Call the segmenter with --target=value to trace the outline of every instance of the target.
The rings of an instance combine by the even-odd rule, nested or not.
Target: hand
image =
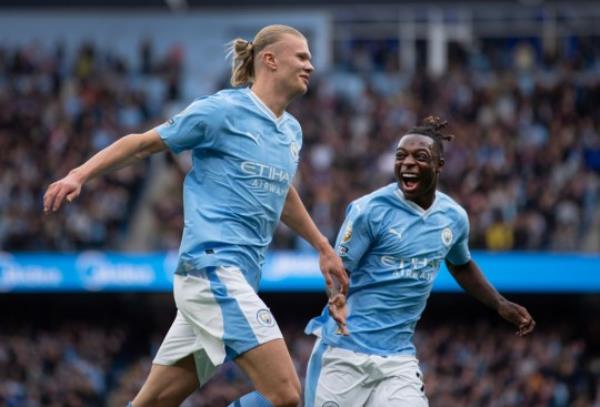
[[[518,327],[517,336],[525,336],[532,332],[535,326],[535,322],[527,310],[527,309],[515,303],[508,301],[503,301],[498,308],[498,312],[500,316]]]
[[[43,209],[45,213],[51,212],[56,212],[62,205],[64,201],[70,202],[79,196],[83,183],[75,172],[70,172],[67,176],[51,184],[44,195],[43,202]]]
[[[338,293],[329,299],[328,304],[329,313],[332,317],[337,322],[338,326],[338,333],[348,337],[349,334],[346,323],[347,312],[346,299],[345,294]]]
[[[319,262],[319,266],[325,280],[328,294],[331,297],[339,292],[345,296],[348,291],[348,276],[341,260],[329,244],[326,249],[320,253]]]
[[[348,335],[348,331],[346,325],[346,319],[347,311],[345,303],[348,290],[348,277],[341,260],[334,251],[328,244],[326,249],[320,252],[319,265],[327,285],[326,289],[329,300],[329,308],[330,314],[334,319],[338,325],[340,332],[344,335]]]

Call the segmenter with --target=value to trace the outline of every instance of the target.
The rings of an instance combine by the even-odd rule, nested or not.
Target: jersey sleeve
[[[461,232],[458,237],[458,238],[452,246],[446,257],[447,260],[454,265],[460,266],[466,264],[471,258],[470,250],[468,246],[470,229],[468,217],[465,211],[461,210],[459,213],[459,225]]]
[[[163,141],[169,149],[176,153],[186,150],[205,147],[205,148],[213,146],[216,141],[216,137],[214,127],[210,124],[215,122],[215,118],[218,117],[219,109],[218,99],[214,96],[210,96],[195,101],[184,110],[167,121],[155,128]]]
[[[373,235],[371,226],[369,222],[369,212],[355,203],[350,205],[347,211],[345,220],[341,228],[336,241],[336,251],[342,260],[346,269],[351,272],[357,267],[361,259],[368,249],[373,239]]]

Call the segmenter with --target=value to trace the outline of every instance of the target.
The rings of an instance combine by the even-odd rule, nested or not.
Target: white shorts
[[[428,407],[428,400],[424,392],[423,377],[418,365],[418,361],[415,357],[401,355],[384,357],[376,355],[371,355],[325,345],[319,337],[316,342],[307,369],[305,388],[305,402],[304,407],[416,407]]]
[[[217,367],[227,360],[232,360],[243,353],[257,346],[273,340],[282,338],[281,332],[272,314],[247,281],[238,267],[208,267],[203,269],[174,276],[174,296],[178,311],[175,319],[164,339],[153,361],[156,365],[172,365],[191,354],[194,358],[200,385],[204,384],[213,374]]]

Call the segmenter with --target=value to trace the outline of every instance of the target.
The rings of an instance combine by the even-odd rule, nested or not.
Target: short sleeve
[[[468,246],[470,229],[468,217],[465,211],[461,211],[459,214],[459,225],[461,232],[458,238],[452,246],[446,257],[446,258],[451,264],[459,266],[465,264],[471,260],[470,250]]]
[[[219,107],[218,98],[214,96],[210,96],[195,101],[191,104],[183,111],[170,119],[166,122],[156,127],[156,130],[167,147],[175,153],[200,147],[209,148],[216,142],[216,137],[213,124],[218,117]]]
[[[345,220],[338,235],[336,243],[336,251],[342,260],[346,269],[351,272],[357,267],[361,259],[368,249],[373,239],[373,236],[369,222],[368,212],[364,210],[354,202],[348,208]]]

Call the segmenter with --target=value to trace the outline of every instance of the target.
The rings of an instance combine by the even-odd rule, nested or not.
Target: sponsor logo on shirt
[[[322,407],[339,407],[339,404],[337,402],[333,401],[328,401],[324,403],[323,403]]]
[[[388,255],[384,255],[379,258],[381,262],[385,267],[394,267],[393,276],[399,278],[410,278],[429,282],[433,281],[441,263],[441,259],[437,258],[399,258]]]
[[[291,177],[289,173],[282,169],[267,165],[248,161],[241,162],[241,169],[243,173],[257,177],[250,181],[250,186],[256,190],[261,190],[283,196],[287,194]]]

